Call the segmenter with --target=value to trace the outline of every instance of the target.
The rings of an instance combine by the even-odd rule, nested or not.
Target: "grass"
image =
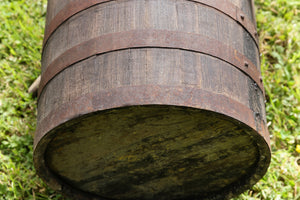
[[[26,200],[35,199],[64,199],[61,195],[48,188],[37,176],[34,169],[32,159],[32,138],[36,124],[36,100],[26,92],[29,86],[40,73],[40,58],[46,7],[46,0],[34,0],[30,1],[20,0],[0,0],[0,200],[22,199]],[[262,180],[251,189],[239,196],[236,200],[258,200],[289,199],[300,200],[300,74],[300,0],[256,0],[258,26],[260,38],[262,68],[267,97],[267,117],[269,124],[269,130],[271,134],[272,160],[269,170]]]
[[[300,0],[256,0],[257,16],[258,28],[260,35],[261,64],[267,97],[267,119],[269,123],[269,130],[271,134],[272,161],[268,172],[261,181],[250,190],[243,194],[237,199],[291,199],[300,200],[300,101]]]
[[[37,0],[29,2],[24,0],[12,1],[0,1],[0,100],[0,191],[0,199],[6,200],[17,199],[57,199],[61,196],[52,194],[56,194],[45,186],[35,173],[32,160],[32,136],[34,132],[36,124],[36,99],[33,98],[26,92],[29,86],[40,73],[40,55],[43,36],[43,30],[46,6],[46,1],[39,1]]]

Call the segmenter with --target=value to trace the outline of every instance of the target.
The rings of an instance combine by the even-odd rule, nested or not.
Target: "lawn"
[[[27,93],[27,89],[40,73],[40,61],[46,10],[46,0],[0,0],[0,151],[0,200],[22,199],[26,200],[35,199],[64,199],[61,195],[50,189],[36,175],[32,159],[33,150],[32,146],[36,122],[36,99]],[[256,0],[258,29],[260,38],[261,64],[266,92],[267,104],[267,118],[271,137],[272,161],[268,172],[261,181],[256,184],[252,189],[239,196],[236,200],[248,199],[255,200],[290,199],[300,200],[300,62],[300,0]]]

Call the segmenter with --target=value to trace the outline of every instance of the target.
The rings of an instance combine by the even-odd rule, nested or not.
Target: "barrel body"
[[[96,0],[87,1],[75,0],[62,1],[48,0],[47,20],[42,60],[42,78],[39,91],[38,106],[38,119],[34,145],[34,161],[38,174],[53,188],[74,199],[139,199],[143,200],[160,199],[227,199],[239,194],[252,186],[265,174],[270,160],[269,137],[266,125],[263,84],[260,74],[260,66],[256,27],[252,0],[222,0],[217,2],[210,0]]]

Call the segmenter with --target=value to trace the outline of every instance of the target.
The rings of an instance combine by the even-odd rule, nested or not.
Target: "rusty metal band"
[[[186,0],[202,4],[215,9],[230,17],[238,23],[242,25],[245,30],[251,35],[257,46],[259,49],[258,40],[258,36],[256,26],[245,14],[242,10],[233,4],[228,0]],[[45,46],[50,37],[58,27],[71,17],[84,10],[94,6],[100,4],[113,1],[118,1],[116,0],[90,0],[86,1],[78,0],[74,0],[69,3],[63,8],[62,8],[54,18],[50,20],[49,25],[48,23],[45,30],[43,46]]]
[[[264,124],[263,120],[255,118],[255,114],[251,109],[237,101],[222,94],[214,93],[198,88],[183,86],[146,85],[142,85],[140,86],[126,86],[102,90],[98,92],[92,92],[63,104],[54,109],[46,116],[41,121],[38,125],[35,137],[35,142],[34,146],[36,147],[38,141],[40,141],[49,131],[70,120],[82,115],[104,110],[129,106],[150,105],[169,105],[190,107],[207,110],[223,114],[239,121],[247,125],[258,132],[269,145],[269,136]]]
[[[257,85],[264,94],[263,84],[260,77],[260,73],[252,62],[242,54],[236,50],[218,41],[199,34],[188,33],[173,31],[157,30],[147,29],[145,30],[133,30],[125,32],[115,33],[100,36],[82,43],[66,51],[47,66],[42,76],[39,88],[39,95],[40,95],[47,83],[60,72],[66,68],[80,61],[96,55],[115,51],[136,48],[165,48],[185,50],[209,55],[224,61],[232,65],[247,74]]]

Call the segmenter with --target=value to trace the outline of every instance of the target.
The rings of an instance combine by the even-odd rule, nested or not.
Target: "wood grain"
[[[220,115],[205,111],[167,106],[140,106],[113,110],[83,118],[63,128],[64,135],[60,135],[58,129],[57,136],[50,143],[46,153],[48,166],[71,185],[82,190],[110,199],[192,199],[207,198],[213,193],[219,193],[250,174],[255,170],[258,161],[259,153],[249,131]]]
[[[104,34],[127,31],[137,29],[152,29],[178,31],[183,31],[193,33],[198,33],[211,38],[221,41],[225,44],[230,46],[246,56],[259,68],[259,53],[255,45],[255,41],[250,36],[240,25],[230,18],[212,8],[184,0],[177,1],[174,3],[171,1],[164,1],[154,0],[150,1],[142,0],[136,1],[125,1],[104,3],[81,12],[71,18],[56,30],[54,34],[50,37],[49,41],[44,50],[42,62],[42,72],[44,72],[49,64],[55,60],[61,53],[87,40]],[[172,18],[172,23],[169,22]]]
[[[55,75],[45,86],[38,100],[38,113],[37,130],[34,143],[34,161],[37,172],[51,187],[74,199],[152,200],[183,199],[230,199],[252,186],[266,173],[270,160],[269,135],[266,124],[266,117],[263,92],[249,75],[230,62],[226,62],[218,57],[183,48],[176,48],[143,46],[143,47],[118,49],[112,47],[113,51],[93,54],[77,61]],[[52,34],[44,47],[42,58],[42,74],[56,62],[66,62],[65,52],[75,47],[88,51],[89,46],[80,45],[100,36],[142,30],[176,31],[187,35],[196,34],[201,35],[228,46],[254,63],[253,69],[260,70],[259,51],[253,38],[242,25],[223,13],[211,7],[191,1],[181,0],[117,0],[95,5],[77,13],[59,26]],[[48,0],[47,26],[64,7],[77,0],[61,1]],[[230,0],[234,5],[242,9],[249,19],[254,22],[253,2],[248,0]],[[107,41],[107,45],[113,45],[113,41]],[[245,63],[245,68],[250,67]],[[238,56],[234,59],[242,59]]]

